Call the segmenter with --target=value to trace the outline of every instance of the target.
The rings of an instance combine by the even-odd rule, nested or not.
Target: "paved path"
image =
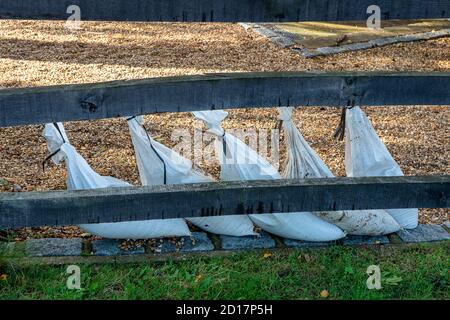
[[[402,42],[407,42],[425,40],[446,36],[450,36],[450,20],[441,20],[390,21],[382,23],[382,29],[376,30],[367,28],[364,22],[309,22],[287,23],[273,24],[275,23],[255,24],[242,24],[245,28],[249,28],[258,33],[266,37],[275,43],[283,47],[289,47],[299,52],[306,57],[334,54],[342,52],[367,49]]]

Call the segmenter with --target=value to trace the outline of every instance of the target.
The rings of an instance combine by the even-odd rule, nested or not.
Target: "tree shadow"
[[[189,41],[180,41],[152,40],[150,44],[123,43],[119,45],[100,43],[90,43],[74,41],[59,42],[17,39],[0,39],[0,58],[19,60],[27,60],[57,62],[76,64],[97,64],[122,65],[134,67],[154,67],[177,68],[185,66],[192,68],[213,68],[217,66],[216,60],[226,51],[237,51],[239,46],[229,40],[220,40],[204,42],[200,41],[193,43]]]

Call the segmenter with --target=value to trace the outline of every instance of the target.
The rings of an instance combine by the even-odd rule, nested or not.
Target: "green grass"
[[[0,266],[0,274],[7,274],[7,279],[0,282],[0,299],[320,299],[320,292],[326,289],[329,293],[328,299],[449,299],[449,242],[439,244],[390,247],[351,248],[339,246],[316,250],[280,250],[272,253],[271,257],[265,257],[263,252],[239,253],[224,257],[195,257],[182,261],[169,261],[161,263],[81,265],[82,290],[70,290],[66,288],[66,266],[32,266],[21,268],[3,262]],[[382,273],[382,290],[368,290],[366,284],[367,276],[366,272],[368,265],[379,265]]]

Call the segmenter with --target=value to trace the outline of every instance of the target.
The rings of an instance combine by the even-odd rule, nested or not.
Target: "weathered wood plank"
[[[369,16],[366,12],[370,5],[379,5],[384,19],[450,18],[450,0],[444,0],[329,0],[187,0],[19,0],[1,0],[0,5],[0,18],[41,19],[53,19],[64,20],[68,18],[67,9],[71,4],[80,6],[82,20],[151,21],[223,22],[319,21],[365,20]]]
[[[373,106],[400,105],[450,105],[450,72],[434,73],[381,73],[377,72],[355,73],[319,73],[286,72],[282,73],[237,73],[171,77],[89,84],[81,84],[19,89],[0,89],[0,127],[44,123],[57,121],[86,120],[163,112],[175,112],[235,108],[290,106],[344,106],[350,104]]]
[[[84,223],[112,222],[153,219],[259,213],[336,210],[402,208],[450,208],[450,176],[425,176],[423,177],[379,177],[256,181],[183,185],[176,185],[78,191],[33,192],[25,193],[0,193],[0,228],[51,225],[70,225]]]

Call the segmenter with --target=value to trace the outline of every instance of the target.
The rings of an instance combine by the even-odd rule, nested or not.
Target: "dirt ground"
[[[237,24],[97,23],[84,23],[79,31],[69,31],[62,22],[0,20],[0,87],[22,87],[91,82],[213,72],[268,71],[297,71],[314,70],[341,71],[345,70],[366,71],[382,70],[399,71],[450,71],[450,38],[395,45],[363,51],[306,59],[287,49],[281,49],[264,38],[244,29]],[[450,174],[450,154],[449,133],[450,111],[447,107],[373,107],[364,109],[378,133],[406,175],[437,174]],[[65,189],[65,169],[51,164],[43,173],[41,163],[47,152],[41,125],[9,128],[0,128],[0,191],[27,191]],[[111,175],[134,184],[140,184],[126,121],[119,119],[98,121],[65,123],[66,129],[71,142],[97,172],[103,175]],[[338,123],[341,111],[337,108],[298,108],[295,115],[296,122],[307,140],[336,175],[344,176],[344,142],[333,140],[332,135]],[[146,125],[157,140],[171,146],[176,145],[171,136],[174,129],[189,129],[193,133],[193,118],[189,113],[146,115]],[[224,123],[225,128],[242,128],[271,129],[276,125],[277,113],[272,109],[232,110]],[[80,235],[78,227],[64,228],[45,228],[23,229],[17,232],[17,239],[31,237],[52,237]],[[424,223],[439,223],[449,219],[449,210],[421,210],[420,220]],[[217,177],[219,169],[217,164],[199,164],[204,170]],[[281,163],[285,157],[281,147]]]

